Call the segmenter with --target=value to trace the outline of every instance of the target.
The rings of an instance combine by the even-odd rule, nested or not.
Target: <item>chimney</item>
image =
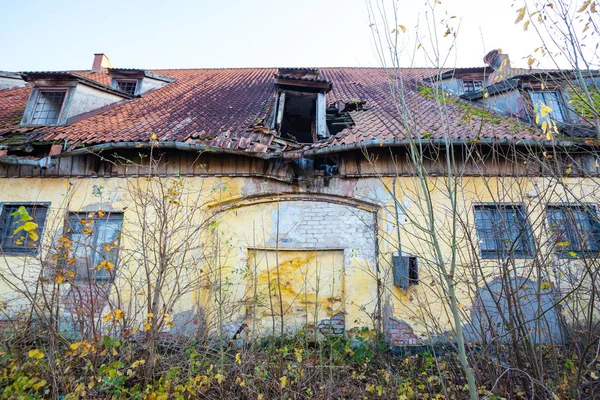
[[[108,57],[103,53],[97,53],[95,54],[94,55],[94,59],[92,67],[92,72],[100,72],[108,68],[113,68],[113,66]]]
[[[507,70],[511,69],[510,60],[508,54],[503,54],[501,49],[495,49],[486,54],[483,61],[495,71],[502,70]]]

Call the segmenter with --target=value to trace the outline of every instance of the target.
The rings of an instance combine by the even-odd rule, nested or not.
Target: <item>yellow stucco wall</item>
[[[241,322],[247,321],[248,290],[253,284],[251,248],[295,250],[302,254],[311,251],[337,251],[334,269],[341,271],[343,305],[335,306],[345,311],[346,328],[373,325],[374,313],[378,306],[377,277],[383,282],[381,305],[395,317],[409,322],[417,334],[426,335],[452,327],[446,294],[440,278],[439,260],[434,256],[431,235],[423,230],[430,227],[422,189],[415,178],[399,177],[395,181],[400,210],[401,231],[403,252],[419,256],[420,269],[419,284],[405,291],[391,285],[391,256],[397,249],[396,218],[391,190],[395,178],[344,179],[334,178],[327,187],[309,188],[256,178],[221,178],[183,177],[179,178],[118,178],[42,179],[28,178],[0,180],[0,202],[51,202],[42,243],[42,250],[37,257],[2,257],[0,271],[5,279],[0,282],[0,299],[6,303],[6,316],[11,316],[26,302],[14,289],[34,291],[39,276],[40,260],[47,260],[52,243],[60,237],[66,212],[124,212],[121,258],[110,303],[103,312],[118,304],[132,319],[141,323],[148,309],[144,294],[156,288],[147,282],[157,277],[143,265],[141,249],[153,248],[154,244],[143,241],[144,221],[152,221],[156,210],[174,199],[176,212],[168,218],[180,227],[170,237],[166,250],[173,255],[172,266],[180,265],[184,272],[172,267],[164,290],[178,300],[166,310],[171,316],[191,310],[195,313],[202,307],[204,322],[211,329],[237,330]],[[591,180],[571,178],[564,187],[544,178],[497,178],[465,177],[459,181],[456,210],[469,229],[457,234],[457,295],[467,317],[478,285],[501,272],[496,260],[480,261],[468,246],[477,239],[468,239],[464,233],[474,234],[472,204],[490,202],[521,203],[526,207],[534,236],[542,241],[547,239],[544,212],[544,204],[581,198],[590,203],[598,203],[597,184]],[[445,266],[451,262],[452,206],[444,178],[431,178],[428,183],[433,206],[434,227]],[[287,203],[280,219],[296,237],[276,245],[277,215]],[[351,248],[335,240],[350,222],[348,215],[356,215],[355,231],[347,232],[349,238],[358,238]],[[315,205],[331,205],[321,224],[309,222]],[[540,269],[532,271],[531,260],[516,260],[516,274],[521,268],[535,280]],[[331,226],[337,214],[343,217],[341,226]],[[299,226],[312,226],[312,231],[303,232]],[[377,227],[377,236],[368,234],[369,229]],[[60,290],[68,290],[69,282],[63,282]],[[357,221],[364,221],[367,228],[361,229]],[[293,278],[293,273],[281,279]]]

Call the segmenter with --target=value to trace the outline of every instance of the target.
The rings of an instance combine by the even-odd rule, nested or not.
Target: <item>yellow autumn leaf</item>
[[[74,351],[78,349],[81,345],[81,342],[75,342],[77,343],[72,343],[69,347],[70,349]]]
[[[102,217],[106,214],[102,211],[98,211],[98,216],[100,217]]]
[[[36,349],[35,349],[28,351],[28,357],[33,358],[40,359],[44,357],[44,353]]]
[[[105,322],[109,322],[112,318],[112,312],[108,314],[103,317],[103,321]]]
[[[151,136],[151,140],[155,141],[157,140],[157,136],[156,134],[152,134]]]
[[[224,375],[220,373],[218,374],[216,374],[215,377],[218,383],[220,384],[222,383],[224,379]]]
[[[35,230],[38,226],[38,224],[30,221],[23,223],[23,230],[27,232],[31,232]]]
[[[529,57],[528,60],[528,66],[530,66],[534,64],[535,60],[533,57]]]
[[[152,325],[151,323],[145,323],[144,326],[144,330],[147,331],[151,329]]]
[[[566,241],[562,242],[557,242],[556,245],[558,247],[566,247],[570,246],[571,243]]]
[[[546,290],[550,289],[550,283],[547,281],[546,281],[542,283],[540,287],[542,290]]]
[[[115,309],[114,312],[114,316],[117,321],[121,320],[123,316],[123,312],[119,309]]]
[[[235,357],[235,361],[237,364],[241,364],[241,355],[240,353],[236,353]]]
[[[34,390],[38,390],[44,386],[47,383],[46,380],[40,380],[40,381],[32,385],[32,387]]]
[[[526,9],[527,8],[523,7],[517,10],[518,15],[516,21],[515,19],[515,24],[519,23],[523,19],[525,15]]]
[[[106,260],[105,260],[100,263],[100,267],[99,269],[103,268],[108,271],[110,271],[114,268],[114,264]]]
[[[88,235],[92,233],[92,229],[90,228],[86,228],[82,230],[82,232],[84,235]]]
[[[402,30],[403,33],[407,32],[406,31],[406,27],[402,25],[399,25],[399,29]]]
[[[32,231],[33,232],[28,232],[29,238],[34,241],[37,241],[39,238],[38,234],[36,232]]]
[[[542,118],[546,117],[551,111],[552,113],[552,108],[551,108],[546,105],[542,103],[541,105],[540,103],[540,114]]]
[[[55,281],[58,285],[59,284],[65,281],[65,278],[63,276],[59,275],[57,277],[56,275]]]
[[[280,379],[280,385],[282,389],[286,387],[288,383],[288,381],[287,376],[282,376]]]
[[[591,0],[586,0],[582,6],[577,12],[580,13],[584,12],[590,4],[591,2]]]
[[[528,30],[528,27],[530,23],[530,20],[529,20],[525,22],[523,26],[523,30],[526,31]]]

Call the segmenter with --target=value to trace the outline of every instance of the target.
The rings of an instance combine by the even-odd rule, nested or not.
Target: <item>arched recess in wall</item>
[[[326,335],[340,334],[351,326],[367,326],[370,322],[369,314],[377,307],[377,212],[380,206],[363,201],[328,195],[289,194],[273,196],[256,196],[220,204],[213,209],[210,225],[212,245],[216,249],[212,271],[219,271],[220,283],[214,284],[217,275],[207,287],[218,290],[219,306],[229,310],[228,319],[223,326],[232,334],[242,329],[245,336],[259,336],[281,331],[288,332],[309,328]],[[216,293],[209,293],[204,302],[209,309]]]

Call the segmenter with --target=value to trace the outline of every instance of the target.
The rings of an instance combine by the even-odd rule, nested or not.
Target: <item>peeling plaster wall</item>
[[[226,295],[229,309],[223,311],[224,330],[234,333],[244,321],[249,281],[243,270],[248,267],[249,249],[262,247],[292,250],[314,250],[337,249],[343,251],[345,327],[373,326],[372,314],[377,306],[377,266],[385,289],[382,301],[388,317],[393,318],[401,333],[409,331],[404,324],[409,324],[411,337],[427,338],[431,335],[428,325],[439,331],[452,329],[448,309],[431,246],[417,226],[426,222],[418,181],[409,177],[398,177],[397,194],[404,209],[399,216],[402,227],[403,252],[419,257],[419,284],[405,291],[392,285],[391,257],[397,250],[396,217],[390,191],[393,178],[353,179],[332,178],[329,186],[297,186],[259,178],[223,178],[183,177],[181,182],[190,195],[184,199],[190,211],[196,204],[202,204],[202,214],[181,215],[196,227],[210,217],[219,223],[212,232],[206,227],[200,234],[180,240],[194,242],[202,252],[191,254],[197,272],[212,275],[184,296],[172,310],[179,332],[192,332],[201,325],[200,321],[216,321],[215,297],[219,292]],[[51,202],[51,207],[43,237],[44,248],[60,236],[67,211],[124,211],[123,250],[116,283],[127,305],[126,312],[140,306],[138,293],[132,293],[129,282],[140,278],[133,259],[124,257],[133,244],[132,238],[140,234],[140,221],[133,208],[131,183],[143,185],[146,178],[83,178],[70,180],[55,178],[0,179],[0,202]],[[563,190],[544,190],[551,182],[541,178],[472,178],[461,180],[458,200],[459,212],[474,236],[472,204],[487,202],[522,202],[529,212],[534,236],[547,240],[543,204],[563,201],[568,197]],[[472,312],[477,284],[495,279],[502,270],[497,260],[484,260],[478,265],[468,249],[467,238],[460,235],[457,273],[459,301],[466,315]],[[430,181],[437,231],[440,236],[448,235],[450,227],[449,203],[444,178],[431,177]],[[39,264],[35,257],[5,257],[0,260],[0,273],[10,279],[11,274],[25,277],[27,287],[34,288],[39,274]],[[564,178],[571,193],[583,195],[590,203],[600,203],[597,185],[590,179]],[[0,281],[0,299],[5,302],[7,316],[13,315],[25,303],[6,282]],[[557,289],[565,290],[575,283],[581,274],[550,276]],[[532,259],[516,260],[516,271],[530,271]],[[450,260],[450,244],[444,240],[440,244],[445,261]],[[567,263],[571,270],[577,271],[577,260],[562,260],[557,266]],[[215,258],[213,250],[218,234],[220,256]],[[375,252],[374,230],[378,232],[379,252]],[[277,209],[280,217],[278,246],[275,240],[277,234]]]

